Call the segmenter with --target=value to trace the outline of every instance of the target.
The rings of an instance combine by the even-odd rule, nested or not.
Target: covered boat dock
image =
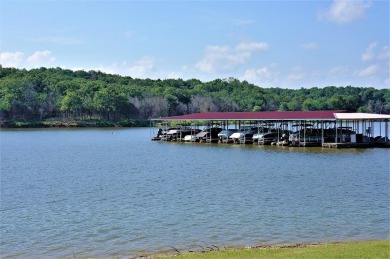
[[[332,148],[363,147],[390,147],[389,136],[389,125],[390,115],[365,113],[353,113],[342,110],[335,110],[333,111],[284,111],[262,112],[216,112],[196,113],[185,115],[155,118],[151,119],[154,128],[158,122],[160,129],[154,140],[184,141],[187,135],[192,136],[189,141],[200,141],[195,137],[203,127],[203,131],[219,129],[222,131],[230,130],[234,132],[241,131],[245,128],[250,128],[253,134],[247,134],[241,135],[242,139],[232,141],[229,136],[217,139],[210,134],[203,142],[235,143],[246,144],[250,143],[257,144],[269,144],[295,146],[320,146]],[[174,135],[169,135],[169,128],[173,129]],[[267,136],[271,136],[271,141],[266,141]]]

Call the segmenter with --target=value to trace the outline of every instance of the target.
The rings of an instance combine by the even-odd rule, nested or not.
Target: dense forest
[[[390,113],[390,90],[347,86],[343,87],[329,86],[322,88],[298,89],[264,88],[232,78],[224,79],[217,79],[206,83],[196,79],[185,80],[179,79],[167,79],[163,80],[141,79],[103,73],[99,71],[75,71],[58,68],[42,68],[29,70],[12,68],[3,68],[0,64],[0,121],[4,122],[8,121],[77,120],[103,120],[107,121],[130,120],[145,120],[162,116],[178,115],[199,112],[222,111],[286,111],[309,110],[334,110],[338,109],[361,112],[380,113]]]

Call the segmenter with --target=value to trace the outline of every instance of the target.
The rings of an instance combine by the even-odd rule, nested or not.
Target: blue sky
[[[104,72],[129,76],[136,78],[177,78],[188,79],[195,78],[205,81],[232,77],[250,82],[262,87],[301,88],[352,85],[362,87],[371,86],[379,89],[390,87],[390,51],[389,0],[280,1],[216,1],[161,1],[101,0],[69,1],[0,0],[0,64],[4,67],[30,68],[43,67],[59,67],[68,69],[99,70]]]

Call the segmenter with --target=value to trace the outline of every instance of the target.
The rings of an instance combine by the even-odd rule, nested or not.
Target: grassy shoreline
[[[182,252],[175,249],[171,252],[155,255],[143,256],[140,258],[162,258],[166,259],[173,258],[183,259],[204,258],[218,258],[222,259],[227,258],[250,258],[265,258],[330,258],[390,258],[390,240],[376,240],[374,241],[338,242],[326,243],[306,243],[290,245],[269,245],[250,247],[243,247],[223,248],[211,247],[198,251],[188,251]]]

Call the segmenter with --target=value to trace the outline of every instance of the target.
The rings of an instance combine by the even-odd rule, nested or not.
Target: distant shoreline
[[[120,120],[116,121],[98,120],[52,120],[48,121],[47,119],[43,121],[6,121],[0,122],[0,128],[8,129],[27,128],[79,128],[94,127],[98,128],[111,127],[150,127],[150,122],[146,120]]]

